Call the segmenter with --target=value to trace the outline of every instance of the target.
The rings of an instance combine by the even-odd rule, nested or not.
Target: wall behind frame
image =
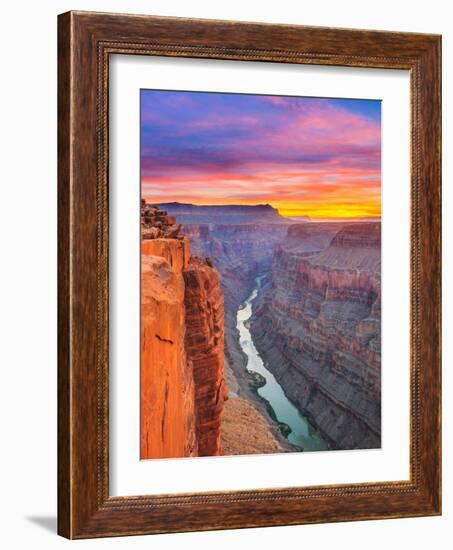
[[[0,218],[2,242],[1,257],[2,263],[0,291],[2,344],[0,349],[3,380],[1,385],[0,414],[2,425],[2,452],[0,459],[2,538],[5,547],[13,549],[33,544],[33,548],[61,548],[69,544],[82,544],[84,548],[144,548],[171,549],[176,544],[190,550],[230,548],[239,545],[270,549],[302,545],[306,547],[380,550],[401,543],[416,550],[434,546],[442,550],[449,548],[453,519],[453,475],[447,466],[453,459],[449,437],[453,414],[453,399],[444,399],[444,517],[185,534],[98,540],[71,543],[56,536],[56,528],[56,170],[57,14],[72,9],[299,24],[437,33],[443,33],[444,103],[444,151],[453,150],[453,116],[449,97],[453,97],[453,29],[449,16],[449,4],[441,0],[402,2],[383,0],[378,4],[353,1],[294,2],[285,0],[275,3],[231,1],[220,3],[209,3],[203,0],[140,0],[47,0],[37,3],[19,1],[4,4],[2,12],[2,85],[0,89],[1,183]],[[453,219],[446,214],[453,208],[453,187],[447,184],[444,189],[444,270],[453,270]],[[453,363],[453,348],[448,334],[453,323],[452,275],[444,278],[444,366]],[[444,182],[453,181],[453,161],[444,154]],[[453,393],[453,374],[444,368],[444,396]]]

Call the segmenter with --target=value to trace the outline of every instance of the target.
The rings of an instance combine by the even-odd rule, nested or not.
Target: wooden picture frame
[[[58,214],[59,298],[58,321],[58,533],[68,538],[81,538],[298,524],[436,515],[441,514],[441,373],[440,369],[441,247],[441,38],[436,35],[339,29],[80,12],[71,12],[58,16],[58,120]],[[411,266],[410,481],[171,495],[122,497],[109,496],[108,443],[109,439],[108,244],[108,105],[109,59],[110,54],[207,58],[410,70],[411,104]]]

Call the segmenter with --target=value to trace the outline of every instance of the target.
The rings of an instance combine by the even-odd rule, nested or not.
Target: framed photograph
[[[67,538],[80,538],[436,515],[441,513],[440,241],[441,185],[441,38],[435,35],[77,12],[59,15],[58,197],[59,211],[58,531]]]

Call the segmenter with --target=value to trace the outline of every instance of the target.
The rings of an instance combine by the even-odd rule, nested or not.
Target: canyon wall
[[[380,375],[380,223],[355,223],[342,227],[337,224],[308,224],[290,227],[287,241],[277,246],[273,259],[271,275],[263,291],[254,303],[251,330],[256,345],[267,366],[274,374],[289,398],[311,421],[334,449],[376,448],[380,446],[381,392]]]
[[[224,377],[224,301],[218,272],[204,260],[192,257],[184,272],[186,321],[185,346],[188,359],[191,363],[195,390],[196,432],[199,456],[209,456],[222,454],[222,449],[220,432],[223,403],[227,398],[228,392]]]
[[[223,296],[218,272],[207,261],[192,257],[188,238],[179,236],[172,219],[167,223],[164,211],[153,217],[153,221],[142,228],[141,313],[141,458],[171,458],[207,455],[218,455],[222,453],[220,430],[223,403],[228,395],[224,377],[223,343],[224,339],[223,310]],[[159,217],[164,219],[158,233],[151,231]]]
[[[245,357],[239,345],[239,336],[236,326],[236,318],[237,310],[252,291],[257,275],[270,270],[275,246],[286,237],[288,226],[284,224],[251,224],[231,225],[223,224],[186,224],[183,229],[184,234],[189,236],[194,253],[199,256],[205,256],[213,258],[214,264],[221,274],[222,284],[225,300],[225,324],[227,328],[225,335],[225,358],[228,369],[234,371],[236,376],[241,376],[245,369]]]
[[[192,367],[188,361],[185,346],[185,285],[183,272],[187,264],[187,242],[173,239],[142,240],[141,301],[141,458],[167,458],[196,455],[198,451],[195,430],[195,400]]]

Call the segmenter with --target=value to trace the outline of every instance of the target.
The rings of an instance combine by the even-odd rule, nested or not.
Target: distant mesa
[[[155,206],[172,216],[176,216],[179,222],[183,224],[253,224],[286,223],[290,224],[291,220],[280,215],[277,209],[268,204],[256,205],[203,205],[187,204],[175,202],[155,204]]]

